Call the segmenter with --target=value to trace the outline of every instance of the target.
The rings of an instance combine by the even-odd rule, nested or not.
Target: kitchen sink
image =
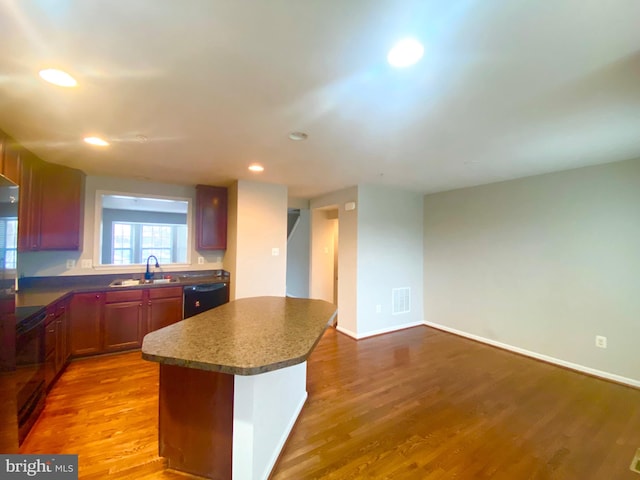
[[[138,279],[117,279],[113,281],[108,285],[111,287],[122,287],[139,285],[144,284],[166,284],[179,282],[177,278],[159,278],[157,279],[146,280]]]

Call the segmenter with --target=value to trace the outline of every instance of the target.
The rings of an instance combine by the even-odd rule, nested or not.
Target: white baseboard
[[[361,333],[357,333],[342,327],[338,324],[336,328],[339,332],[343,333],[357,340],[366,338],[387,333],[389,333],[414,327],[424,325],[424,322],[412,322],[414,323],[400,325],[377,330]]]
[[[583,373],[640,389],[640,380],[636,380],[611,373],[595,369],[542,354],[517,347],[497,341],[435,323],[424,321],[424,325],[477,341],[486,344],[523,355]]]

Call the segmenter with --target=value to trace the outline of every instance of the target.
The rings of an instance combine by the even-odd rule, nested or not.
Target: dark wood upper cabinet
[[[10,137],[6,135],[0,130],[0,148],[1,174],[17,184],[20,182],[19,166],[21,147]]]
[[[197,250],[222,250],[226,249],[227,241],[227,188],[201,185],[196,185],[196,246]]]
[[[41,161],[27,150],[23,150],[20,157],[20,191],[18,237],[18,250],[22,252],[29,251],[58,250],[79,250],[82,244],[84,201],[84,173],[78,170]]]
[[[40,212],[39,250],[79,250],[82,246],[84,202],[84,173],[78,170],[54,164],[46,164],[40,171]]]
[[[26,150],[23,150],[20,155],[19,163],[20,171],[19,186],[20,184],[19,199],[18,247],[19,252],[38,250],[39,246],[41,190],[41,177],[40,170],[45,163]]]

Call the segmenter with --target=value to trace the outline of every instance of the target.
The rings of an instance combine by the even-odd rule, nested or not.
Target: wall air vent
[[[411,302],[410,287],[404,287],[402,288],[396,288],[392,289],[392,314],[395,315],[409,313],[411,306]]]

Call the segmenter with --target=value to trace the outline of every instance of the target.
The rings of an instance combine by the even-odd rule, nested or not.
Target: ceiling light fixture
[[[295,132],[291,132],[288,136],[291,140],[298,141],[302,141],[307,139],[308,135],[304,132],[294,131]]]
[[[44,69],[39,72],[39,76],[44,80],[52,84],[63,87],[73,87],[77,86],[77,82],[72,76],[65,72],[61,70],[55,69]]]
[[[93,137],[85,137],[84,140],[86,143],[91,145],[103,147],[109,146],[109,143],[101,138],[91,136]]]
[[[399,68],[407,67],[413,65],[419,61],[423,55],[424,51],[423,45],[417,40],[413,38],[405,38],[396,43],[391,49],[387,55],[387,59],[390,65]]]
[[[248,169],[251,171],[257,173],[262,172],[264,171],[264,167],[262,165],[258,164],[253,164],[248,167]]]

